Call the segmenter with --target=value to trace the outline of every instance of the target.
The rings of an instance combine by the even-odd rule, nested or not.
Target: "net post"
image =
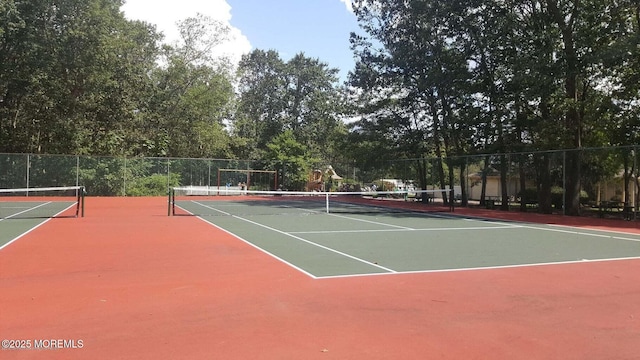
[[[75,190],[75,209],[76,207],[75,216],[73,217],[78,218],[80,210],[81,200],[80,190],[81,189],[77,188]]]
[[[76,210],[75,217],[84,217],[84,199],[85,189],[83,186],[80,186],[76,187]]]
[[[327,191],[325,194],[326,213],[328,214],[330,212],[329,209],[329,194]]]
[[[173,191],[174,191],[173,188],[169,188],[168,193],[168,216],[171,216],[172,214],[172,205]]]
[[[77,218],[79,216],[81,207],[81,188],[77,188],[75,189],[76,195],[76,199],[75,203],[76,207],[75,216]]]
[[[80,193],[81,211],[81,217],[84,217],[85,215],[85,188],[86,187],[82,186],[79,191]]]

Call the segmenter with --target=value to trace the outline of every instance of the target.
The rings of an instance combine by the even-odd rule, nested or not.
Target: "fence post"
[[[563,195],[562,193],[563,205],[562,214],[566,216],[566,150],[562,150],[563,158]]]
[[[167,164],[166,162],[167,170],[167,185],[168,191],[171,191],[170,176],[170,160],[171,159],[167,158]]]
[[[124,162],[123,169],[123,196],[126,196],[126,185],[127,177],[126,175],[127,159],[125,155],[123,161]]]
[[[636,175],[640,174],[640,171],[638,170],[637,153],[638,148],[634,146],[633,148],[634,164],[633,168],[635,169],[636,173],[635,175],[631,174],[634,178],[634,197],[633,201],[634,205],[633,210],[634,208],[633,215],[633,220],[637,220],[637,214],[639,206],[638,201],[637,201],[640,197],[638,193],[638,180],[638,176]]]
[[[30,186],[30,154],[27,154],[26,169],[26,188],[28,189]],[[28,193],[27,191],[27,195],[28,197]]]

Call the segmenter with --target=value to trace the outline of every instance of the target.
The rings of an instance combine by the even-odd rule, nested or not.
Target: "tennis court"
[[[24,221],[37,221],[0,250],[0,335],[5,340],[31,340],[32,349],[3,349],[1,357],[11,359],[348,359],[549,359],[633,359],[640,351],[640,280],[640,229],[637,222],[563,217],[472,209],[449,210],[433,203],[426,204],[398,199],[345,200],[334,197],[315,200],[276,196],[268,198],[246,195],[176,198],[175,216],[167,215],[167,198],[88,197],[86,217],[74,218],[75,208],[71,205],[69,217],[22,219],[15,217],[0,221],[0,233]]]
[[[18,237],[52,218],[76,217],[84,215],[83,201],[84,197],[84,188],[77,186],[71,187],[30,188],[20,189],[0,189],[0,248],[17,239]]]
[[[315,278],[346,276],[491,268],[640,258],[640,235],[581,229],[563,226],[492,220],[458,215],[441,207],[415,206],[401,207],[407,203],[402,200],[374,200],[355,203],[344,196],[332,196],[330,212],[324,195],[298,196],[294,199],[281,196],[261,197],[259,193],[242,196],[218,196],[179,200],[176,205],[186,213],[199,215],[202,219]],[[391,201],[395,206],[387,206]]]

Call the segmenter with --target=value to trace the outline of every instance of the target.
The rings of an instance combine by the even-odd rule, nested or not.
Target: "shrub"
[[[528,203],[534,203],[538,201],[538,192],[536,188],[525,188],[527,189],[522,190],[518,193],[518,197],[519,197],[521,202]]]
[[[127,196],[162,196],[167,195],[168,187],[175,187],[179,185],[179,175],[171,173],[170,176],[169,181],[167,181],[167,176],[162,174],[155,174],[137,179],[129,183],[130,185],[126,190]]]

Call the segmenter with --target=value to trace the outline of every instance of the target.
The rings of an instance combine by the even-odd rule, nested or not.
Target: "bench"
[[[496,202],[501,198],[498,196],[485,196],[484,204],[486,209],[495,209],[496,205]]]
[[[623,202],[617,201],[601,201],[598,205],[598,213],[599,217],[604,217],[608,214],[612,214],[614,211],[618,212],[622,212],[625,208],[625,204]]]

